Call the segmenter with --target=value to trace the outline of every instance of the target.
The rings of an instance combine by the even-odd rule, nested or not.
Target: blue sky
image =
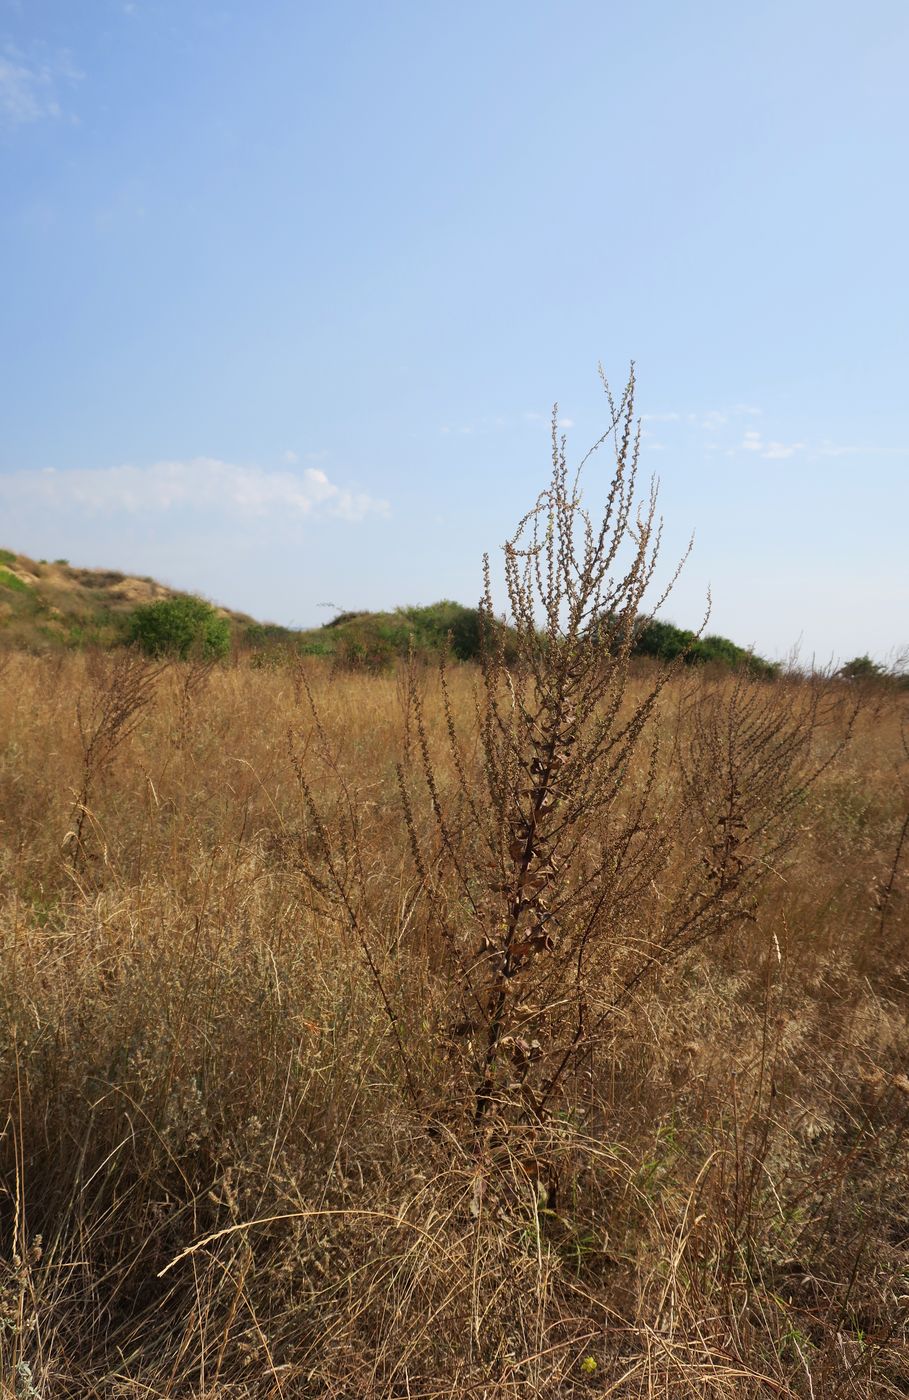
[[[259,616],[305,626],[326,619],[321,603],[355,607],[478,597],[482,551],[500,543],[547,477],[550,404],[556,400],[578,456],[604,423],[596,362],[618,383],[633,356],[645,429],[643,469],[661,477],[667,568],[694,529],[697,545],[665,614],[683,624],[699,621],[708,584],[715,600],[710,627],[777,657],[795,645],[822,661],[868,651],[882,658],[909,640],[909,568],[905,544],[909,462],[909,238],[909,9],[904,0],[726,3],[498,0],[309,3],[305,0],[0,0],[0,542],[37,556],[153,574]],[[592,505],[606,485],[601,465],[587,479]]]

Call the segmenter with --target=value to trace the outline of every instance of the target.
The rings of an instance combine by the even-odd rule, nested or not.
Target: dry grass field
[[[727,781],[703,742],[705,722],[756,698],[782,725],[812,699],[807,681],[746,682],[679,673],[662,692],[650,725],[660,750],[642,750],[615,799],[584,828],[574,876],[582,887],[605,852],[618,865],[597,951],[584,971],[584,1027],[570,1071],[541,1113],[538,1069],[566,1029],[533,1007],[535,970],[519,971],[509,1065],[495,1103],[477,1118],[482,1028],[464,1024],[462,983],[449,943],[474,936],[458,866],[479,891],[483,864],[459,796],[438,675],[338,676],[327,668],[167,667],[113,657],[19,658],[7,659],[0,684],[2,1227],[0,1356],[10,1395],[71,1396],[883,1396],[909,1393],[909,1143],[909,975],[904,866],[894,865],[909,799],[904,694],[865,695],[844,749],[855,696],[836,682],[819,686],[823,710],[801,763],[829,764],[791,810],[788,838],[732,918],[665,961],[640,959],[640,943],[664,944],[678,894],[697,899],[721,828],[709,825],[711,790]],[[462,666],[447,681],[452,722],[470,740],[480,672]],[[443,836],[421,768],[424,740],[448,819]],[[651,678],[633,674],[623,704],[632,705]],[[761,822],[745,792],[746,839]],[[125,719],[111,708],[117,694],[137,704]]]
[[[409,660],[392,673],[349,672],[316,658],[165,663],[130,651],[3,657],[0,679],[0,1228],[0,1372],[7,1397],[284,1398],[802,1397],[808,1400],[909,1395],[909,959],[906,889],[909,764],[906,690],[795,674],[770,677],[630,660],[659,535],[653,502],[636,505],[632,383],[613,413],[617,467],[600,526],[587,519],[556,441],[552,483],[504,550],[510,633],[496,621],[487,567],[481,665]]]

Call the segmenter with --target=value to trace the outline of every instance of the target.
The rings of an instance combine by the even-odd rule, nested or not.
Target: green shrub
[[[372,612],[365,610],[345,610],[322,625],[320,632],[332,639],[327,648],[346,665],[362,666],[364,657],[382,658],[389,665],[394,656],[406,657],[411,645],[419,652],[445,650],[450,643],[455,656],[463,660],[476,658],[479,648],[479,624],[477,611],[448,600],[443,600],[432,605],[399,607],[392,612]]]
[[[293,637],[291,630],[278,624],[268,623],[248,622],[242,627],[240,638],[248,647],[259,648],[285,646]]]
[[[219,616],[210,604],[195,596],[183,595],[140,606],[130,615],[127,639],[147,654],[155,656],[169,655],[185,658],[194,653],[209,659],[223,657],[228,653],[230,645],[230,627],[227,619]]]
[[[437,649],[446,649],[450,641],[453,654],[458,660],[474,660],[478,658],[481,650],[481,620],[478,608],[469,608],[449,600],[444,600],[425,607],[413,607],[397,609],[397,614],[405,625],[408,636],[413,635],[415,644]]]
[[[699,636],[691,630],[680,628],[669,622],[651,618],[638,625],[632,654],[670,662],[681,655],[687,665],[710,664],[732,667],[743,667],[752,675],[769,677],[777,674],[780,667],[737,645],[727,638],[717,635]]]
[[[17,557],[15,553],[9,550],[0,547],[0,564],[6,565],[15,563]]]
[[[886,668],[872,660],[867,654],[852,659],[843,665],[837,673],[840,678],[855,681],[879,681],[885,679],[887,675]]]
[[[694,648],[698,645],[696,635],[688,629],[682,629],[666,621],[655,619],[650,619],[638,626],[634,644],[634,654],[651,657],[663,661],[671,661],[683,653],[690,661]]]

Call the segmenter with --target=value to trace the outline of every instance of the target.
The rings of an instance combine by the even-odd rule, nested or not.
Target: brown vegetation
[[[161,670],[110,658],[12,656],[0,662],[0,1076],[6,1117],[0,1147],[0,1365],[10,1396],[279,1397],[861,1397],[907,1395],[909,1021],[904,854],[909,788],[905,692],[857,696],[847,683],[786,676],[772,681],[630,666],[627,648],[657,534],[652,511],[636,515],[630,405],[615,405],[617,468],[608,530],[585,529],[558,442],[552,483],[507,554],[519,657],[506,666],[490,603],[485,667],[409,665],[396,675],[340,675],[313,658],[271,668],[180,663]],[[613,540],[633,545],[617,590],[609,581]]]

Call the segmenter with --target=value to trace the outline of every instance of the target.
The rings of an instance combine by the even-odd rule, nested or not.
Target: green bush
[[[228,653],[230,645],[230,627],[227,619],[219,616],[211,605],[198,597],[182,595],[140,606],[130,616],[128,627],[128,640],[149,655],[186,657],[197,654],[207,659],[220,658]]]
[[[855,681],[880,681],[886,678],[887,674],[886,668],[872,660],[867,654],[852,659],[843,665],[837,673],[840,678]]]
[[[779,673],[779,666],[748,651],[724,637],[713,634],[701,637],[687,629],[682,629],[666,621],[651,618],[640,623],[635,638],[632,654],[670,661],[682,655],[685,665],[714,664],[735,668],[743,667],[752,675],[769,677]]]
[[[693,653],[698,644],[698,639],[692,631],[679,628],[673,624],[659,619],[649,619],[638,625],[633,649],[635,655],[651,657],[663,661],[671,661],[683,653],[687,661],[693,660]]]
[[[478,610],[446,599],[430,605],[400,607],[391,612],[371,612],[364,610],[346,610],[322,625],[321,632],[332,639],[329,649],[346,664],[362,665],[362,657],[382,658],[383,664],[389,664],[394,656],[406,656],[412,643],[417,652],[446,650],[450,644],[454,656],[460,660],[476,659],[480,650],[480,623]]]

